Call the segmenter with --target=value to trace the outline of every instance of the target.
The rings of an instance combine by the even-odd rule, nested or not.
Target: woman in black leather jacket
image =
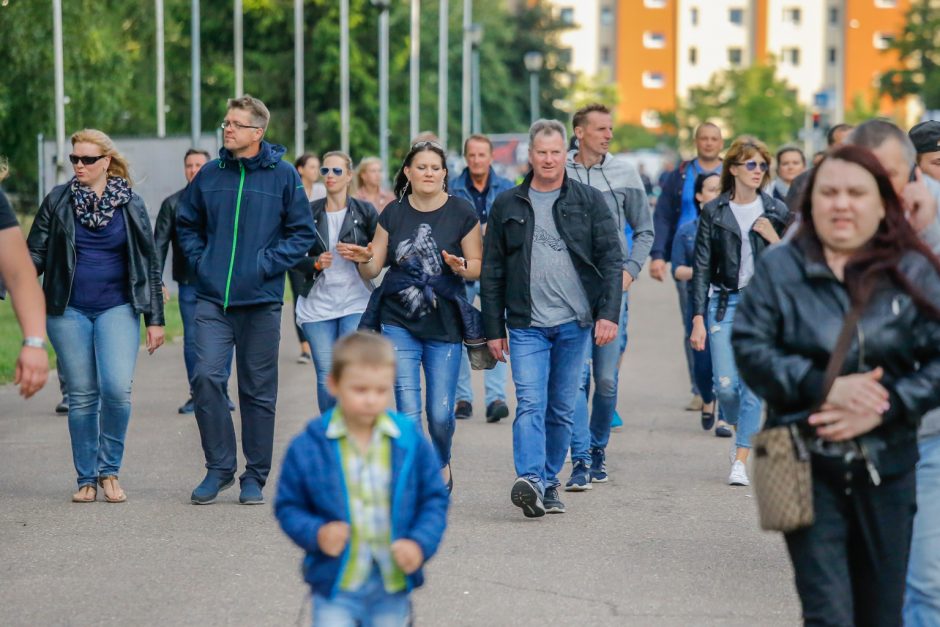
[[[43,286],[46,299],[48,333],[69,386],[69,426],[74,464],[78,475],[78,490],[72,497],[73,502],[86,503],[96,501],[97,484],[103,488],[106,502],[117,503],[127,499],[118,482],[131,406],[131,388],[138,350],[141,314],[147,326],[147,348],[151,354],[164,342],[163,296],[160,269],[147,209],[142,199],[131,190],[127,165],[106,133],[87,128],[71,136],[74,177],[69,183],[54,188],[42,203],[26,241],[38,273],[44,277]]]
[[[915,505],[915,464],[918,456],[917,429],[922,414],[940,404],[940,266],[909,225],[886,172],[873,154],[858,146],[844,146],[828,156],[811,175],[801,209],[802,225],[794,240],[769,251],[759,262],[752,287],[741,302],[733,333],[734,352],[746,382],[768,403],[767,427],[792,423],[798,425],[811,451],[815,523],[785,535],[807,624],[846,625],[902,625],[901,613]],[[861,314],[841,372],[827,393],[824,389],[824,374],[843,321],[854,302]]]
[[[356,264],[343,254],[348,244],[367,246],[374,236],[379,215],[373,205],[350,196],[349,187],[353,176],[352,163],[349,156],[341,152],[330,152],[324,155],[321,173],[327,192],[327,197],[310,202],[318,237],[307,255],[295,268],[303,274],[304,281],[297,295],[295,311],[297,325],[301,328],[311,347],[317,380],[317,400],[321,414],[335,405],[335,400],[328,391],[326,380],[332,366],[332,347],[339,338],[356,330],[369,301],[372,285],[360,276]]]
[[[767,246],[778,241],[787,223],[786,206],[762,191],[769,179],[770,152],[762,143],[750,137],[740,137],[732,144],[725,157],[721,175],[721,195],[704,206],[700,215],[694,250],[692,287],[693,315],[690,341],[693,349],[703,351],[708,340],[713,366],[714,386],[723,417],[729,424],[736,425],[736,436],[728,481],[730,485],[749,485],[746,467],[751,437],[760,427],[761,401],[740,379],[731,349],[731,328],[739,299],[751,281],[756,260]],[[716,430],[716,435],[728,437],[732,433]]]

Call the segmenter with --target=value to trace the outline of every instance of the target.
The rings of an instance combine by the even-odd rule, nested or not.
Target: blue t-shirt
[[[681,226],[691,221],[697,217],[698,213],[694,196],[694,192],[695,182],[698,175],[708,172],[716,172],[720,174],[722,170],[722,165],[721,163],[713,170],[706,171],[702,169],[697,158],[689,162],[685,174],[684,183],[682,191],[680,217],[677,226]]]
[[[129,303],[128,241],[123,207],[115,211],[112,219],[107,226],[99,230],[92,230],[76,221],[75,230],[76,263],[69,306],[85,312],[96,313],[118,306]]]

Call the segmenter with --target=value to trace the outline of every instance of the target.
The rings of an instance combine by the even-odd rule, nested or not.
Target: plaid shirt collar
[[[349,436],[349,431],[340,408],[337,406],[333,411],[333,415],[327,428],[326,437],[335,440]],[[376,421],[374,431],[394,439],[398,438],[401,434],[400,430],[387,413],[384,412],[378,416]]]

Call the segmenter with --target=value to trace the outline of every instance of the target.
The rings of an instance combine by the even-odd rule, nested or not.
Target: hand
[[[492,356],[499,361],[506,362],[505,356],[509,354],[509,348],[508,341],[505,337],[500,339],[490,340],[487,341],[488,348]]]
[[[880,415],[889,409],[889,393],[879,382],[883,376],[883,369],[879,367],[869,372],[842,376],[835,379],[826,400],[827,404],[839,409],[857,413],[871,412]]]
[[[343,243],[337,244],[337,251],[343,258],[356,263],[366,263],[373,258],[373,246],[371,242],[365,247],[360,246],[353,244],[349,244]]]
[[[622,291],[627,292],[634,281],[633,276],[628,272],[625,269],[622,273]]]
[[[20,385],[20,394],[25,398],[30,398],[46,384],[49,369],[48,356],[45,349],[27,346],[23,346],[21,350],[15,366],[14,384]]]
[[[663,282],[666,275],[666,262],[661,259],[656,259],[651,261],[649,268],[649,273],[652,279]]]
[[[320,527],[317,533],[317,542],[319,547],[322,552],[331,557],[337,557],[341,555],[346,545],[350,535],[350,528],[348,523],[340,521],[335,521],[325,524]]]
[[[707,330],[706,330],[703,316],[699,315],[693,317],[693,326],[689,341],[692,349],[700,352],[705,350],[707,338]]]
[[[393,542],[390,547],[393,558],[398,565],[406,575],[411,575],[420,568],[424,561],[423,551],[417,543],[412,540],[406,539],[400,539]]]
[[[168,303],[170,299],[170,295],[167,287],[163,285],[162,289],[163,299],[164,306]]]
[[[333,256],[331,252],[325,252],[320,254],[317,258],[315,266],[318,266],[320,271],[322,271],[332,266]]]
[[[780,238],[773,227],[770,221],[766,217],[761,217],[756,220],[752,228],[752,230],[756,232],[764,238],[768,243],[773,244],[779,242]]]
[[[915,180],[907,183],[901,195],[907,218],[916,232],[920,233],[935,221],[938,209],[936,200],[927,186],[918,167],[915,171]]]
[[[448,253],[445,249],[441,254],[443,260],[455,275],[461,276],[466,268],[466,260],[462,257],[455,256]]]
[[[837,408],[829,404],[825,404],[820,411],[809,416],[809,424],[815,427],[817,435],[825,440],[835,442],[849,440],[869,432],[878,426],[883,422],[883,418],[880,414],[873,412],[856,412]]]
[[[617,336],[619,328],[617,324],[605,319],[598,319],[595,325],[594,334],[595,344],[598,346],[603,346],[614,340]]]
[[[155,325],[147,327],[147,337],[146,346],[149,354],[153,354],[164,343],[165,335],[164,327]]]

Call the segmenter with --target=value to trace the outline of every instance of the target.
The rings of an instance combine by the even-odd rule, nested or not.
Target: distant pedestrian
[[[223,145],[218,158],[205,165],[191,182],[179,203],[177,228],[180,244],[198,279],[195,317],[197,362],[193,380],[195,408],[208,473],[190,496],[194,504],[212,504],[220,491],[232,486],[237,468],[235,430],[225,395],[231,351],[235,346],[245,471],[240,478],[242,504],[263,503],[263,490],[272,462],[281,314],[286,269],[293,267],[312,245],[316,235],[306,195],[297,170],[282,159],[286,149],[263,140],[270,118],[268,108],[259,100],[247,95],[230,100],[223,124]]]
[[[416,423],[405,415],[386,411],[395,383],[396,354],[390,342],[372,333],[355,333],[340,340],[336,345],[328,384],[338,405],[309,424],[289,445],[281,470],[274,512],[284,532],[304,551],[303,576],[313,592],[313,625],[366,625],[400,627],[410,624],[410,593],[424,583],[423,567],[436,553],[446,527],[448,496],[437,467],[438,458]]]
[[[940,181],[940,121],[930,120],[918,124],[910,129],[909,136],[917,152],[917,165],[925,174],[936,181]]]
[[[800,207],[803,191],[809,178],[812,168],[804,171],[791,181],[784,201],[793,216],[799,221]],[[847,141],[855,126],[845,123],[839,123],[832,126],[827,133],[827,151],[831,151]],[[814,168],[819,164],[827,152],[821,151],[814,154],[812,161]]]
[[[511,491],[511,500],[528,518],[565,512],[565,504],[558,498],[559,477],[570,443],[577,393],[592,333],[598,347],[616,341],[620,316],[623,258],[617,227],[602,193],[567,176],[565,166],[566,130],[557,120],[537,120],[529,131],[529,160],[532,168],[522,184],[499,195],[489,214],[481,288],[485,333],[492,356],[504,361],[511,348],[511,367],[518,404],[513,425],[513,450],[516,478]]]
[[[318,404],[321,414],[336,404],[327,387],[327,378],[331,368],[333,347],[337,340],[355,331],[368,304],[372,289],[372,284],[360,275],[358,265],[348,258],[347,243],[365,247],[372,241],[376,230],[378,215],[374,205],[349,196],[349,189],[352,179],[352,162],[348,155],[339,151],[325,153],[323,160],[323,176],[327,192],[326,198],[313,201],[310,205],[317,234],[312,247],[295,268],[302,273],[304,281],[297,295],[295,317],[311,347],[316,374]]]
[[[380,213],[388,203],[394,200],[394,194],[383,186],[384,175],[382,161],[377,157],[365,157],[360,162],[356,170],[355,183],[355,192],[353,196],[357,199],[370,203]]]
[[[26,242],[39,275],[43,275],[43,289],[46,299],[48,332],[58,358],[58,367],[65,371],[69,392],[69,429],[78,486],[72,502],[87,503],[96,501],[97,486],[102,487],[107,503],[123,503],[127,498],[118,481],[124,450],[124,443],[131,412],[131,390],[140,340],[140,318],[143,314],[146,326],[146,347],[151,354],[164,343],[164,314],[161,276],[148,213],[143,200],[132,191],[128,165],[106,133],[88,128],[71,135],[74,176],[69,182],[54,188],[43,200]]]
[[[696,236],[694,259],[692,330],[689,341],[694,350],[703,351],[708,342],[712,358],[714,385],[723,417],[737,429],[728,484],[734,486],[749,486],[746,465],[753,434],[759,430],[762,406],[760,399],[740,378],[731,348],[731,330],[737,306],[752,280],[755,262],[767,247],[779,240],[788,222],[788,209],[763,191],[769,179],[770,154],[765,145],[754,138],[744,136],[735,140],[725,155],[721,178],[721,195],[703,207]]]
[[[858,146],[844,146],[829,154],[810,176],[801,206],[802,227],[792,240],[767,252],[758,262],[752,283],[738,309],[733,332],[734,352],[746,383],[768,402],[767,427],[794,424],[811,455],[814,521],[810,526],[785,534],[806,625],[935,625],[937,616],[929,604],[901,620],[913,520],[921,505],[915,498],[915,466],[918,456],[917,425],[925,411],[940,405],[940,263],[920,240],[905,218],[903,205],[884,167],[872,153]],[[849,343],[841,358],[832,355],[844,325],[848,323]],[[847,318],[853,308],[859,315],[857,324]]]
[[[802,150],[794,146],[784,146],[777,151],[775,158],[776,177],[771,184],[771,194],[774,199],[785,202],[792,181],[806,169],[806,160]]]

